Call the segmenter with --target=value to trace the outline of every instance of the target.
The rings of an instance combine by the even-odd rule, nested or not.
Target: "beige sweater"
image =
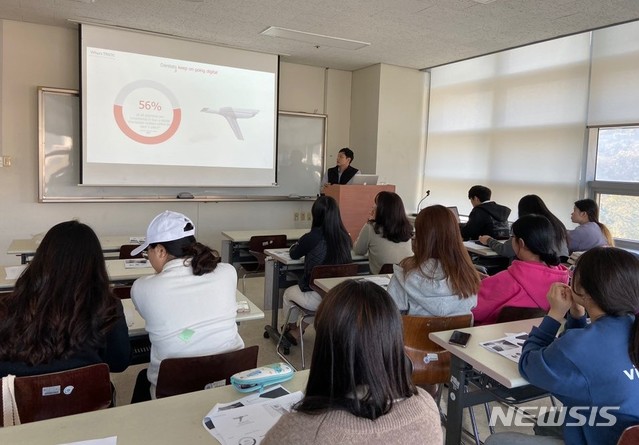
[[[351,445],[396,444],[404,445],[413,443],[442,445],[443,437],[438,410],[431,396],[419,388],[419,394],[395,404],[389,413],[373,421],[365,418],[359,418],[346,411],[337,410],[315,415],[294,412],[284,415],[267,434],[261,444],[266,445],[298,444],[328,444],[332,445],[345,444]]]
[[[380,234],[375,233],[374,226],[370,223],[366,223],[363,227],[353,247],[353,252],[359,255],[363,255],[368,254],[370,272],[377,275],[384,264],[397,264],[405,258],[413,255],[411,239],[405,242],[395,243],[385,238]]]

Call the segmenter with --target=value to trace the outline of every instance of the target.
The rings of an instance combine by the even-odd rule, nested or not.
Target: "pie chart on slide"
[[[175,96],[167,87],[160,83],[152,80],[139,80],[130,83],[123,87],[117,95],[113,107],[114,118],[119,129],[128,137],[136,142],[147,145],[152,145],[166,142],[174,136],[180,126],[181,118],[181,109]]]

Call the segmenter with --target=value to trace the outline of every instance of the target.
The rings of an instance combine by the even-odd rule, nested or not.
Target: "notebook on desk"
[[[352,178],[351,183],[351,185],[376,185],[378,181],[378,175],[370,174],[357,174]]]

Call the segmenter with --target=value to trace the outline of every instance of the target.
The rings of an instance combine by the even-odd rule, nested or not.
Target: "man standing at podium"
[[[340,184],[342,185],[351,183],[352,178],[360,171],[350,165],[354,158],[354,154],[352,150],[346,147],[341,149],[338,153],[336,161],[336,166],[328,169],[324,175],[321,185],[321,189],[323,192],[325,185]]]

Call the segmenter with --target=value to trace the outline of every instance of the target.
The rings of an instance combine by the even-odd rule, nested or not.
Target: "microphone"
[[[417,216],[420,210],[420,207],[424,200],[430,196],[430,190],[427,190],[425,195],[419,202],[417,208],[417,212],[412,214],[412,216]]]

